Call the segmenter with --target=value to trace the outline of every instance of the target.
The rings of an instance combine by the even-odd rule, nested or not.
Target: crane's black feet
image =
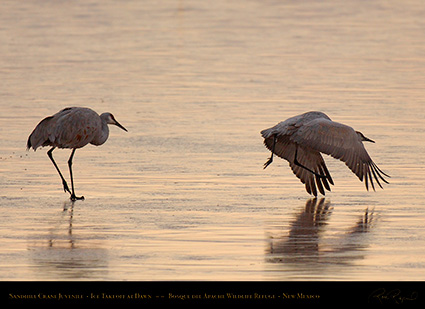
[[[76,194],[71,194],[71,198],[70,196],[71,201],[82,200],[86,199],[83,197],[85,196],[78,197],[74,195]]]
[[[263,167],[263,169],[266,169],[273,161],[273,155],[268,159],[267,163],[266,161]]]

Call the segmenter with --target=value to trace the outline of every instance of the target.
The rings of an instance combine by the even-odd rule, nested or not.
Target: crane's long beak
[[[115,123],[114,124],[123,130],[127,132],[129,131],[119,123],[119,122],[114,119]]]
[[[364,135],[364,134],[359,131],[356,131],[357,135],[359,136],[361,141],[366,141],[374,143],[376,142],[370,139],[365,136]]]
[[[365,141],[366,141],[370,142],[375,143],[375,141],[368,138],[364,136],[363,136]]]

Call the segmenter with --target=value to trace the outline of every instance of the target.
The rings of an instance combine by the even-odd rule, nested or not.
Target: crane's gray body
[[[369,181],[373,189],[375,189],[372,176],[382,189],[379,179],[387,183],[381,174],[390,177],[380,170],[370,157],[363,145],[363,141],[375,142],[349,126],[333,121],[324,113],[313,111],[292,117],[268,129],[261,131],[265,145],[272,153],[272,157],[266,162],[265,168],[273,161],[273,153],[287,160],[295,175],[305,184],[307,192],[317,196],[317,189],[324,195],[326,189],[330,191],[329,183],[333,185],[333,181],[322,157],[321,152],[343,161],[358,177],[361,181],[365,180],[366,189],[368,189]]]

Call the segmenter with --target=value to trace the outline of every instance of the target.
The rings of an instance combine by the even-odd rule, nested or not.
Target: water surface
[[[330,1],[202,1],[123,1],[3,1],[0,13],[0,78],[2,82],[0,89],[0,280],[423,280],[425,276],[424,139],[425,30],[424,9],[421,1],[398,2]],[[335,120],[352,126],[377,142],[365,146],[375,162],[392,177],[385,189],[369,192],[342,162],[324,157],[336,185],[326,197],[311,198],[283,160],[277,159],[266,171],[261,168],[269,155],[258,132],[290,117],[309,110],[321,110]],[[73,164],[77,194],[87,197],[84,201],[70,202],[44,149],[25,152],[27,137],[41,119],[67,106],[88,106],[99,112],[109,111],[128,129],[127,133],[112,126],[108,142],[100,147],[88,146],[76,152]],[[67,178],[68,150],[54,150],[56,160]]]

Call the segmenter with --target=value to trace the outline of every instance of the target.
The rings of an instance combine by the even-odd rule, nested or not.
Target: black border
[[[138,305],[190,305],[209,304],[214,305],[229,304],[240,305],[245,304],[268,305],[311,305],[336,304],[359,305],[385,305],[389,304],[404,305],[424,305],[425,283],[414,281],[404,282],[370,281],[342,282],[338,281],[298,282],[274,282],[218,281],[208,282],[193,281],[115,282],[84,281],[80,282],[22,282],[11,281],[0,282],[1,290],[0,303],[10,306],[49,305],[83,304]]]

